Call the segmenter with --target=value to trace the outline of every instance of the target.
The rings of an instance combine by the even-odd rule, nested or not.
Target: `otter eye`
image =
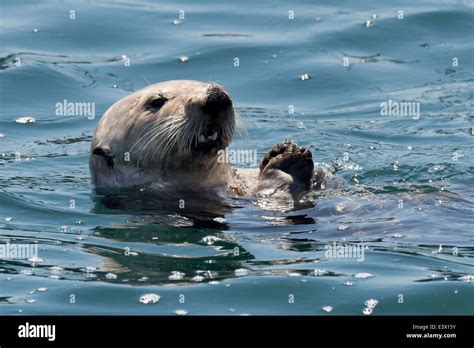
[[[161,96],[148,102],[147,107],[155,109],[160,109],[165,104],[168,99],[167,99],[164,97]]]

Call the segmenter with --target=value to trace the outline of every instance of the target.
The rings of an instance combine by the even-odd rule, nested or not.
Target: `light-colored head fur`
[[[108,109],[97,126],[91,146],[90,164],[93,182],[99,187],[112,187],[131,186],[159,178],[182,178],[188,176],[190,180],[204,180],[208,177],[213,177],[222,169],[217,160],[217,151],[230,145],[235,129],[244,132],[239,116],[234,114],[231,98],[225,90],[217,84],[183,80],[177,80],[150,85],[120,100]]]

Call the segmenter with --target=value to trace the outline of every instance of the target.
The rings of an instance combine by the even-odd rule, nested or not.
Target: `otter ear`
[[[92,153],[95,155],[97,155],[101,156],[105,158],[107,162],[107,165],[111,168],[113,168],[114,164],[114,157],[108,148],[104,148],[102,147],[99,146],[95,147]]]

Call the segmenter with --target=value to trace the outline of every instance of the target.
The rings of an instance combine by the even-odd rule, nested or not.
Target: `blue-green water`
[[[473,4],[468,1],[225,1],[158,2],[128,1],[0,1],[0,244],[38,244],[38,260],[0,259],[0,314],[171,314],[180,309],[191,314],[361,314],[368,298],[380,301],[372,314],[473,314],[474,233],[473,142]],[[219,82],[229,91],[249,133],[248,139],[235,138],[234,149],[257,149],[261,157],[270,146],[288,137],[310,148],[317,162],[329,166],[343,185],[313,194],[314,207],[288,212],[267,212],[248,200],[236,200],[224,220],[207,223],[174,213],[150,212],[143,214],[105,208],[92,191],[88,166],[88,146],[99,117],[111,104],[133,91],[151,83],[173,79],[190,79]],[[64,101],[95,103],[97,117],[91,121],[85,116],[56,116],[55,105]],[[420,103],[420,117],[381,114],[381,104],[390,100]],[[325,246],[334,243],[364,246],[364,260],[326,257]],[[139,303],[140,296],[153,292],[162,297],[156,304]],[[14,121],[23,116],[35,117],[36,123],[22,124]],[[168,279],[173,272],[185,273],[180,280]],[[369,272],[372,276],[363,280],[355,275]],[[185,18],[173,24],[183,9]],[[127,67],[123,54],[131,60]],[[330,313],[321,308],[332,306]]]

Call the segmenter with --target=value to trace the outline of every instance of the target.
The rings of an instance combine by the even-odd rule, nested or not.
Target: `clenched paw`
[[[260,168],[260,175],[265,175],[265,173],[273,169],[278,169],[292,176],[293,178],[301,183],[310,185],[314,169],[314,165],[311,152],[307,149],[299,146],[288,139],[284,143],[275,145],[268,151],[261,161],[259,168]]]

